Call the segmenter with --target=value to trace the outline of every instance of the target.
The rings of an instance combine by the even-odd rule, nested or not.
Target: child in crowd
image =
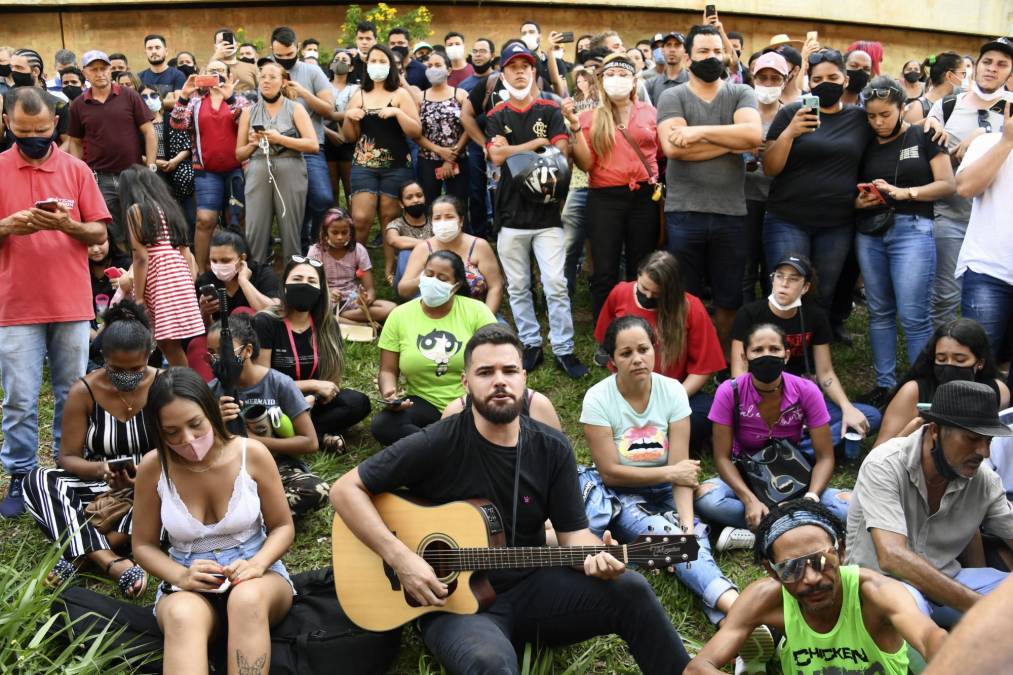
[[[415,246],[433,235],[432,223],[429,216],[424,192],[419,182],[412,180],[402,184],[399,193],[399,198],[403,211],[403,215],[387,224],[384,233],[385,244],[396,250],[396,266],[386,270],[386,277],[391,286],[396,290],[407,266],[408,259]]]
[[[328,210],[321,225],[319,242],[310,248],[308,257],[323,263],[331,301],[336,308],[338,317],[357,322],[368,321],[370,317],[377,322],[383,322],[396,305],[390,301],[377,299],[371,271],[372,265],[366,248],[356,241],[355,230],[349,215],[339,207]],[[360,294],[364,297],[369,316],[356,301]]]

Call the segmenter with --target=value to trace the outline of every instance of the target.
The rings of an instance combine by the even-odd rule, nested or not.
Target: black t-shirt
[[[275,272],[271,267],[248,260],[247,264],[251,271],[250,281],[257,290],[268,298],[281,298],[281,285]],[[201,287],[209,284],[222,289],[227,285],[217,278],[213,272],[209,271],[199,276],[195,284],[198,294]],[[228,300],[230,312],[238,307],[248,307],[252,308],[240,285],[234,295],[229,296]]]
[[[506,544],[520,546],[545,546],[544,521],[550,517],[556,531],[569,532],[585,529],[588,524],[578,486],[575,458],[568,440],[559,432],[526,416],[521,416],[521,458],[519,493],[517,500],[517,531],[515,541],[512,533],[514,474],[518,448],[493,445],[478,432],[470,409],[428,426],[366,459],[358,468],[360,478],[371,493],[389,492],[404,487],[414,497],[437,503],[479,498],[489,500],[497,507],[504,527]],[[488,575],[496,591],[502,592],[530,574],[532,570],[496,570]]]
[[[934,179],[930,163],[932,159],[945,150],[926,136],[920,125],[911,125],[906,132],[890,142],[883,144],[874,139],[866,149],[860,172],[860,182],[871,182],[879,177],[897,187],[918,187],[932,183]],[[904,201],[896,201],[884,194],[888,206],[893,206],[897,213],[917,215],[927,218],[933,218],[933,202],[908,200]],[[874,213],[880,209],[870,209],[865,213]],[[860,209],[857,214],[864,213]]]
[[[271,350],[270,367],[297,381],[319,378],[319,362],[316,371],[313,368],[313,328],[307,328],[301,332],[292,331],[291,341],[285,320],[267,312],[260,312],[253,317],[253,325],[262,349]],[[295,369],[296,359],[292,352],[292,342],[294,342],[299,362],[299,370]]]
[[[112,298],[118,288],[118,284],[114,285],[112,281],[103,273],[101,276],[97,277],[90,273],[91,287],[91,292],[93,300],[93,308],[97,316],[98,308],[95,299],[98,295],[107,295],[107,301]],[[132,263],[131,257],[119,253],[115,253],[110,256],[108,260],[99,265],[95,265],[89,261],[89,270],[98,269],[102,271],[111,267],[129,269]],[[97,328],[97,322],[93,320],[91,325]]]
[[[815,363],[812,351],[812,346],[830,344],[832,340],[831,327],[825,311],[814,303],[803,301],[803,305],[797,309],[793,317],[786,319],[779,317],[773,313],[767,299],[761,299],[743,306],[737,312],[732,330],[732,339],[745,343],[749,330],[755,325],[769,323],[779,327],[786,333],[790,354],[786,369],[789,373],[800,376],[806,374],[805,357],[802,350],[804,345],[808,355],[810,374],[815,374]]]
[[[489,75],[480,79],[469,93],[469,99],[476,116],[476,121],[482,131],[486,132],[487,115],[491,109],[503,101],[499,92],[504,91],[501,79],[501,74],[497,71],[492,71]],[[492,82],[492,92],[487,102],[486,98],[490,81]]]
[[[766,210],[779,218],[803,227],[813,229],[850,225],[854,223],[854,200],[857,194],[858,175],[863,153],[872,135],[864,110],[855,106],[845,106],[840,112],[833,114],[820,113],[820,128],[794,140],[782,172],[772,180]],[[776,116],[768,132],[767,139],[774,142],[785,130],[802,104],[794,103],[783,107]]]
[[[553,144],[559,140],[569,138],[560,107],[554,102],[546,99],[534,99],[525,109],[516,109],[511,102],[504,102],[494,107],[487,117],[486,137],[491,140],[495,136],[504,136],[510,145],[519,145],[538,138],[546,138]],[[561,227],[560,206],[556,203],[537,203],[523,196],[514,185],[508,168],[505,163],[501,168],[501,177],[498,183],[495,196],[494,215],[496,228],[537,229],[549,227]]]
[[[543,54],[539,54],[536,59],[536,71],[538,76],[542,78],[542,86],[551,90],[552,82],[548,64],[548,56]],[[565,80],[567,75],[572,67],[564,61],[557,58],[556,61],[558,71],[561,78]]]

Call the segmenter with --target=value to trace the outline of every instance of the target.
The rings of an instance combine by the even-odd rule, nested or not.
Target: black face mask
[[[20,152],[25,156],[34,160],[39,160],[44,158],[50,150],[53,141],[53,137],[19,137],[15,136],[14,138]]]
[[[256,61],[257,60],[251,57],[239,57],[238,61],[255,65]]]
[[[265,94],[261,93],[260,96],[261,99],[268,103],[273,103],[277,101],[281,97],[282,93],[280,90],[277,94],[272,97],[270,97]]]
[[[9,77],[12,71],[10,64],[6,64],[4,65],[0,65],[0,77]]]
[[[781,375],[786,364],[782,357],[771,355],[759,356],[747,362],[748,368],[748,372],[761,382],[769,384],[775,382]]]
[[[29,73],[25,73],[13,71],[9,74],[12,79],[14,88],[15,87],[34,86],[35,82],[34,77]]]
[[[947,364],[936,364],[933,368],[935,378],[938,386],[954,381],[975,381],[975,370],[974,366],[959,366]]]
[[[482,75],[489,71],[492,67],[492,63],[491,61],[481,65],[477,65],[473,63],[473,68],[476,74]]]
[[[643,294],[639,287],[640,286],[635,286],[635,293],[638,304],[645,309],[656,309],[658,305],[658,297],[649,297]]]
[[[426,203],[415,203],[404,207],[404,212],[413,218],[420,218],[426,213]]]
[[[285,300],[288,307],[297,311],[307,312],[311,310],[316,304],[321,292],[319,288],[305,283],[285,284]]]
[[[408,48],[404,46],[397,46],[391,47],[391,51],[401,56],[403,62],[407,60],[408,52]]]
[[[196,74],[196,70],[194,67],[187,64],[177,65],[177,69],[181,72],[188,78],[192,75]]]
[[[949,464],[945,457],[941,444],[941,429],[937,429],[937,439],[931,451],[931,455],[933,459],[937,472],[948,481],[956,479],[960,477],[959,473]]]
[[[847,91],[857,94],[863,90],[867,85],[869,81],[869,75],[865,70],[859,69],[847,70],[847,73],[849,80],[847,87]]]
[[[811,89],[811,93],[819,98],[821,107],[832,107],[838,103],[844,92],[844,85],[839,83],[826,82],[822,82]]]
[[[692,61],[690,65],[690,70],[696,77],[705,82],[710,83],[719,79],[725,68],[721,60],[715,57],[709,57],[709,58],[697,61]]]
[[[332,72],[337,75],[345,75],[349,73],[351,69],[351,65],[343,61],[335,61],[330,67]]]
[[[905,72],[903,76],[906,82],[913,84],[920,81],[921,77],[920,73],[916,71],[911,71],[909,72]]]
[[[280,65],[287,70],[291,70],[297,62],[297,58],[293,58],[283,59],[275,56],[275,61]]]
[[[72,101],[83,93],[82,87],[72,85],[62,86],[62,91],[67,98]]]

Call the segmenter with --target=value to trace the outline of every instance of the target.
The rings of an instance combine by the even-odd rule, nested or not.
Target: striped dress
[[[163,218],[157,241],[147,247],[148,257],[144,294],[144,303],[152,319],[154,340],[177,340],[202,335],[205,331],[189,266],[183,254],[170,243],[168,227]]]

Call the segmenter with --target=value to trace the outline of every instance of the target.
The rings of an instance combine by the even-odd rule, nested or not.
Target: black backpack
[[[294,575],[293,580],[298,593],[286,618],[272,629],[272,648],[270,670],[271,675],[331,675],[339,664],[342,671],[365,675],[379,675],[387,671],[397,657],[402,629],[379,633],[362,630],[349,620],[336,599],[332,567]],[[112,631],[123,629],[116,642],[127,646],[128,654],[136,657],[150,653],[156,659],[135,671],[141,673],[162,673],[161,653],[163,638],[151,607],[131,604],[80,587],[70,587],[63,592],[61,600],[71,621],[79,620],[74,625],[74,634],[88,630],[97,633],[112,621]],[[226,672],[224,639],[209,647],[209,659],[213,672]]]

